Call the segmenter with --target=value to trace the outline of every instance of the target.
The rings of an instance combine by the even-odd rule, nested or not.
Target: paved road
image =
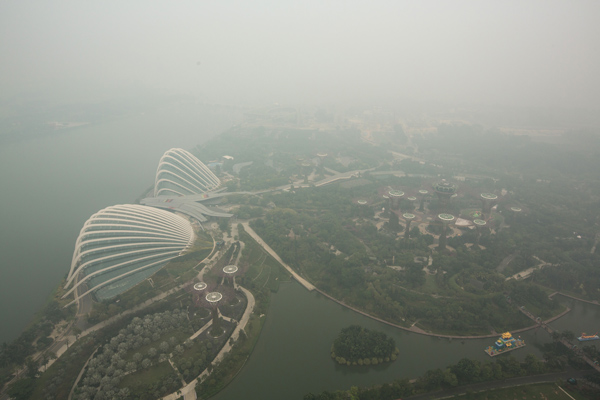
[[[561,381],[566,383],[566,379],[573,377],[579,379],[590,373],[586,371],[578,371],[573,370],[569,371],[542,375],[513,378],[499,381],[486,382],[459,387],[446,390],[411,396],[405,399],[418,400],[441,399],[463,394],[470,392],[476,392],[485,391],[493,389],[515,387],[525,385],[550,382]]]

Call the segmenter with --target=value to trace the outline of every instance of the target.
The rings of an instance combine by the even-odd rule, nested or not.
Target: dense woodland
[[[440,368],[428,371],[413,382],[408,379],[399,379],[386,384],[367,388],[353,387],[348,390],[339,390],[334,392],[326,391],[319,394],[310,393],[303,396],[303,400],[344,400],[350,398],[358,400],[394,400],[410,396],[414,394],[431,392],[469,384],[551,372],[561,370],[566,365],[567,355],[562,345],[549,344],[545,351],[546,362],[529,353],[522,363],[512,356],[498,358],[496,361],[485,362],[464,358],[457,363],[449,366],[444,369]]]
[[[395,346],[394,340],[382,332],[372,331],[357,325],[353,325],[343,329],[333,343],[332,348],[331,357],[338,363],[344,365],[376,365],[380,363],[392,361],[396,359],[398,350]]]
[[[294,193],[273,195],[272,200],[278,207],[268,212],[264,218],[253,222],[252,226],[278,253],[283,259],[323,290],[345,301],[396,323],[403,324],[404,320],[422,319],[430,328],[455,332],[487,332],[490,326],[502,331],[502,326],[522,327],[528,323],[517,311],[508,306],[503,292],[508,292],[515,298],[527,299],[531,303],[541,304],[551,312],[557,305],[548,301],[544,292],[529,288],[530,284],[521,282],[507,284],[493,270],[509,252],[503,249],[502,237],[492,236],[481,241],[488,245],[486,251],[472,252],[460,250],[460,243],[448,242],[458,248],[459,255],[435,257],[433,266],[447,272],[428,277],[423,270],[423,265],[414,261],[415,257],[428,255],[431,239],[427,240],[428,235],[417,235],[408,243],[397,239],[396,234],[388,230],[377,230],[373,223],[360,219],[360,208],[349,200],[353,195],[341,187],[312,189],[299,189]],[[426,279],[434,280],[439,289],[438,296],[453,297],[453,302],[417,290],[426,284]],[[392,260],[405,268],[402,272],[389,268],[387,264],[392,264]],[[463,290],[457,288],[461,279],[467,279]],[[470,284],[474,276],[476,285]],[[456,240],[468,240],[467,236]]]
[[[523,361],[519,361],[511,355],[495,358],[486,362],[465,358],[452,365],[446,367],[429,370],[411,382],[407,379],[398,379],[392,382],[371,387],[353,387],[348,390],[339,390],[334,392],[326,391],[319,394],[308,393],[304,396],[304,400],[339,400],[351,398],[358,400],[393,400],[410,396],[415,394],[431,392],[477,383],[498,380],[503,380],[516,377],[543,374],[564,370],[569,365],[576,369],[582,369],[589,368],[577,355],[558,342],[559,338],[574,339],[573,333],[567,331],[554,336],[554,342],[542,345],[543,359],[540,359],[533,354],[528,354]],[[582,350],[592,358],[598,357],[600,353],[595,345],[585,345]],[[590,370],[587,380],[598,383],[598,376]],[[593,392],[589,398],[597,398],[597,392]]]

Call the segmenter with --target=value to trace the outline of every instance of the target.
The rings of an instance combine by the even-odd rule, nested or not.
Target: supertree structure
[[[448,182],[443,178],[441,181],[434,184],[433,186],[435,193],[438,197],[440,203],[440,207],[442,211],[447,211],[447,208],[449,200],[457,191],[458,187],[456,184]]]
[[[398,208],[400,198],[404,196],[404,192],[399,190],[389,190],[388,195],[391,200],[391,208],[395,209]]]
[[[479,241],[483,227],[487,224],[485,220],[479,219],[474,219],[473,222],[475,226],[477,231],[477,235],[475,243],[477,245],[479,245]]]
[[[414,203],[417,199],[418,198],[414,196],[410,196],[408,197],[407,198],[407,199],[410,203],[411,210],[415,209],[414,208]]]
[[[488,216],[490,215],[492,206],[497,202],[498,196],[492,193],[482,193],[481,192],[480,197],[482,204],[482,219],[485,219],[486,214]]]
[[[421,196],[419,207],[419,211],[422,212],[424,211],[424,205],[425,199],[429,192],[429,191],[425,189],[421,189],[418,191]]]
[[[416,216],[414,214],[410,213],[405,213],[402,215],[406,222],[405,235],[405,240],[408,241],[410,233],[410,225],[412,220],[415,219]]]
[[[446,245],[447,237],[446,239],[447,231],[447,224],[453,221],[455,218],[452,214],[442,213],[438,215],[438,219],[442,222],[442,232],[439,238],[439,246],[438,248],[440,252],[442,252],[446,250]]]
[[[214,333],[220,328],[219,319],[218,303],[223,299],[223,293],[215,291],[209,293],[205,296],[205,300],[209,305],[211,312],[213,324],[212,322],[212,332]]]
[[[385,194],[383,194],[382,197],[384,200],[385,205],[388,211],[389,210],[391,209],[391,201],[389,196]]]
[[[235,265],[228,265],[223,268],[223,269],[224,276],[228,283],[232,283],[230,284],[235,287],[235,275],[238,271],[238,267]]]

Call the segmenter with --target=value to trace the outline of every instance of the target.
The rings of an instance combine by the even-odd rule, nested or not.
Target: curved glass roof
[[[178,148],[172,148],[164,153],[160,160],[156,173],[154,195],[159,196],[165,195],[170,196],[184,196],[194,194],[202,194],[214,190],[220,185],[220,181],[209,168],[188,151]]]
[[[91,216],[85,223],[76,242],[70,270],[65,288],[72,286],[65,296],[76,290],[76,299],[94,291],[97,298],[106,299],[114,297],[139,283],[161,268],[171,259],[178,256],[192,244],[195,236],[191,224],[185,219],[167,211],[141,205],[117,205],[106,208]]]

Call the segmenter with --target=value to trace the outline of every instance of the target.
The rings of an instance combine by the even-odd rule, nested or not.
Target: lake
[[[368,386],[390,382],[399,378],[416,378],[429,369],[444,368],[466,357],[483,361],[492,360],[484,351],[487,346],[492,345],[495,339],[452,340],[436,338],[404,331],[379,322],[352,311],[314,292],[308,292],[296,282],[280,285],[280,291],[273,295],[265,325],[255,348],[244,367],[232,383],[212,399],[217,400],[231,400],[246,398],[266,400],[287,399],[300,399],[309,392],[316,394],[326,390],[348,389],[352,386]],[[341,329],[352,324],[358,324],[366,328],[381,331],[394,339],[401,353],[395,362],[371,367],[346,367],[337,365],[330,357],[330,347]],[[600,318],[600,306],[568,300],[568,304],[572,311],[550,325],[558,329],[570,329],[578,335],[581,330],[592,332]],[[519,333],[528,346],[510,353],[522,361],[529,352],[542,357],[539,345],[550,342],[551,338],[543,329]]]

